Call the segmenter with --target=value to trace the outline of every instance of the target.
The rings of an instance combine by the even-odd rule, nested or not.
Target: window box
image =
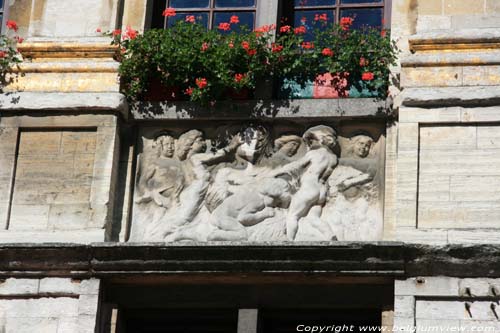
[[[388,83],[389,66],[395,63],[396,55],[395,47],[385,32],[376,29],[352,30],[353,18],[342,19],[340,24],[328,26],[326,21],[318,20],[317,24],[325,29],[313,29],[313,40],[305,41],[310,31],[306,26],[297,27],[283,26],[275,33],[275,25],[264,26],[251,31],[238,27],[233,31],[233,23],[238,21],[238,17],[232,17],[218,31],[206,29],[195,21],[179,21],[169,29],[149,30],[143,36],[127,29],[123,35],[115,35],[115,42],[120,44],[122,50],[120,71],[124,93],[132,100],[147,96],[157,101],[163,93],[165,100],[187,99],[205,105],[212,105],[219,100],[252,98],[255,90],[261,81],[282,81],[284,85],[277,94],[281,98],[312,98],[385,97]],[[164,85],[176,89],[154,88],[156,77]],[[169,16],[176,15],[175,11],[165,11]],[[313,77],[315,82],[306,81]]]

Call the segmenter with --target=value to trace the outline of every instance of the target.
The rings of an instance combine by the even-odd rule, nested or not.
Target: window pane
[[[209,0],[171,0],[170,3],[170,7],[177,8],[208,8],[209,4]]]
[[[311,40],[313,36],[312,34],[315,28],[321,30],[334,21],[334,10],[326,10],[322,9],[320,10],[295,11],[294,22],[294,26],[297,27],[303,25],[307,28],[307,32],[304,36],[304,39],[307,41]],[[325,21],[319,19],[326,14],[327,20],[327,24],[323,23]]]
[[[382,3],[382,0],[341,0],[341,3],[344,4],[357,4],[374,3]]]
[[[215,0],[215,7],[220,7],[218,8],[225,7],[254,7],[255,5],[255,0]]]
[[[167,26],[168,27],[174,26],[175,22],[176,22],[180,20],[185,21],[187,16],[194,16],[195,18],[195,22],[202,25],[206,28],[208,28],[208,12],[177,12],[175,16],[171,17],[168,17]]]
[[[350,17],[354,18],[352,29],[358,29],[364,26],[368,26],[372,27],[381,28],[382,26],[383,12],[383,8],[372,8],[370,9],[345,9],[341,10],[341,14],[340,17]]]
[[[222,33],[229,33],[232,31],[240,31],[239,26],[247,26],[249,29],[254,30],[254,26],[255,14],[254,12],[216,12],[214,15],[213,29],[215,29]],[[225,22],[228,23],[230,22],[230,19],[232,15],[238,16],[239,22],[238,24],[231,24],[231,31],[222,31],[218,29],[219,23]]]
[[[3,8],[3,0],[0,0],[0,8]]]
[[[293,4],[297,7],[319,6],[322,6],[335,5],[336,1],[334,0],[295,0]]]

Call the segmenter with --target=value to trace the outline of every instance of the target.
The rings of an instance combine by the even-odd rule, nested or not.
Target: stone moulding
[[[453,33],[430,33],[414,35],[409,40],[410,51],[414,52],[425,51],[436,51],[449,50],[453,51],[460,50],[479,50],[500,49],[500,34],[496,31],[478,31],[471,30],[467,31],[457,31]]]
[[[381,100],[372,98],[348,98],[344,99],[301,99],[279,100],[267,100],[227,101],[218,102],[215,108],[205,108],[190,102],[138,102],[130,105],[132,116],[137,120],[155,120],[194,119],[215,119],[219,118],[230,119],[271,118],[336,118],[373,117],[384,118],[392,116],[392,99]]]
[[[213,275],[222,273],[277,274],[308,273],[327,274],[335,276],[383,276],[395,278],[417,276],[444,275],[454,277],[500,277],[500,246],[488,245],[450,245],[441,247],[393,242],[356,243],[348,242],[326,243],[305,243],[274,245],[263,243],[251,245],[211,243],[203,243],[175,244],[167,246],[156,243],[147,243],[138,245],[105,243],[94,243],[89,245],[67,244],[4,244],[0,246],[0,277],[64,276],[77,278],[90,277],[102,278],[186,274],[196,274]]]
[[[26,42],[19,45],[18,48],[19,52],[25,57],[34,59],[39,58],[111,58],[118,52],[118,46],[100,43],[88,43],[66,42],[61,43],[51,42]]]

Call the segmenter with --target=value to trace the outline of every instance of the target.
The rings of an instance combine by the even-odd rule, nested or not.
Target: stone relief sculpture
[[[330,190],[328,203],[325,208],[323,219],[328,222],[339,240],[377,240],[381,238],[382,232],[382,211],[379,201],[380,178],[379,180],[377,160],[369,154],[375,142],[368,134],[358,134],[349,139],[350,143],[344,157],[340,158],[339,165],[328,181]]]
[[[342,138],[340,146],[336,131],[331,126],[321,125],[311,126],[300,135],[295,130],[276,135],[276,129],[257,123],[250,123],[238,128],[226,129],[222,136],[212,134],[208,140],[201,130],[194,129],[178,134],[162,130],[145,140],[143,150],[138,159],[134,201],[134,209],[130,240],[170,242],[175,241],[325,241],[351,239],[379,239],[381,234],[380,177],[379,154],[375,152],[376,141],[367,133],[354,135],[350,138]]]

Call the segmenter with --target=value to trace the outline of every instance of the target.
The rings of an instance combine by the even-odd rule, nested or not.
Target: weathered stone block
[[[420,150],[439,150],[462,149],[476,149],[476,133],[477,131],[476,126],[440,126],[438,127],[420,127]]]
[[[463,86],[496,86],[500,85],[500,66],[464,66],[463,69]],[[500,27],[500,16],[496,20]]]
[[[395,280],[395,295],[408,296],[459,296],[459,278],[441,277],[421,277],[419,278],[411,278],[404,280]]]
[[[444,14],[449,15],[472,14],[479,14],[484,13],[484,0],[444,0]]]
[[[40,294],[50,293],[55,294],[59,293],[62,294],[73,294],[77,295],[80,287],[80,281],[67,278],[44,278],[40,280],[39,291]]]
[[[442,0],[419,0],[418,2],[418,6],[417,8],[419,16],[424,15],[441,15],[443,10],[442,5],[443,5]]]
[[[463,71],[461,66],[454,66],[452,67],[420,67],[416,68],[404,67],[401,72],[401,82],[406,87],[446,87],[461,86],[463,83]]]
[[[27,279],[9,278],[3,281],[0,281],[0,296],[26,295],[30,295],[37,294],[39,286],[39,279]]]

